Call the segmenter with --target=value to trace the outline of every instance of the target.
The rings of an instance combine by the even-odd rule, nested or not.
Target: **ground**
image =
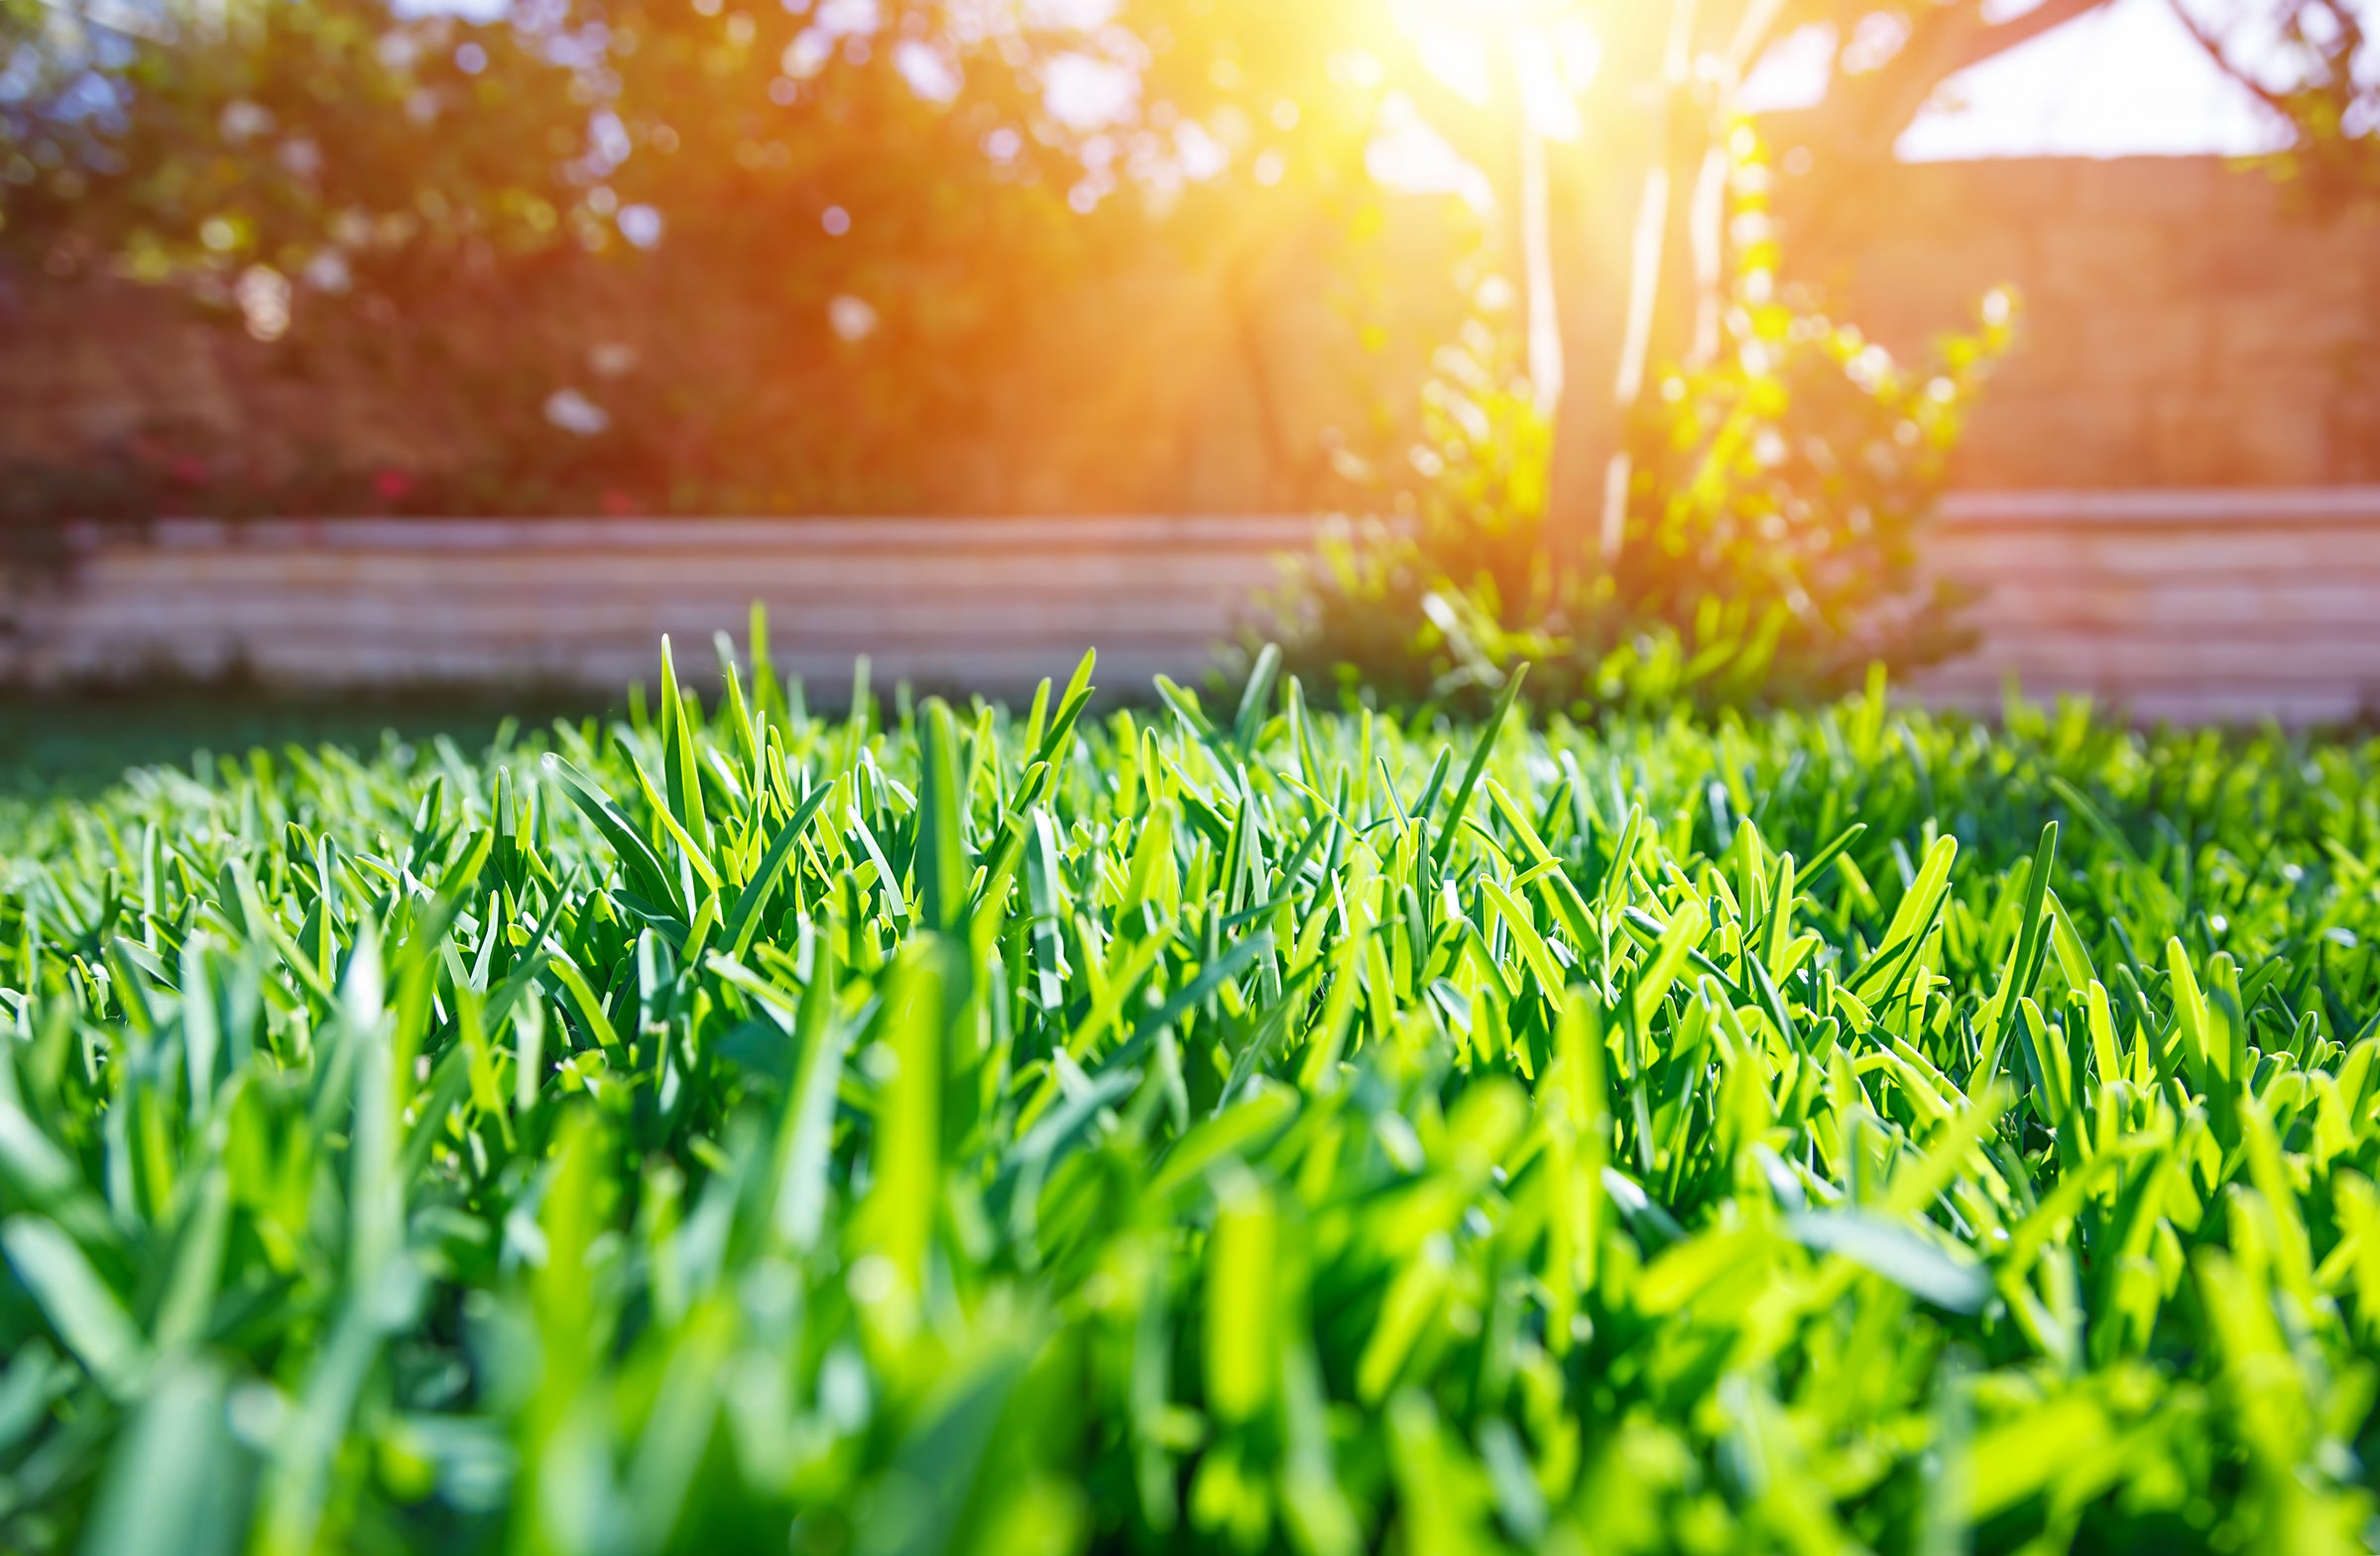
[[[810,718],[752,666],[709,698],[467,745],[420,740],[174,771],[0,810],[0,1543],[28,1550],[1136,1550],[2357,1549],[2372,1521],[2380,1166],[2380,744],[2137,733],[2071,711],[1992,729],[1857,700],[1810,714],[1582,729],[1517,708],[1487,726],[1313,712],[1292,685],[1096,716],[1064,689],[1023,708]]]

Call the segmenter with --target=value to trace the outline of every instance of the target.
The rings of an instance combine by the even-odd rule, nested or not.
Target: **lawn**
[[[1245,699],[1090,715],[1078,683],[1018,708],[817,718],[756,662],[642,716],[534,733],[141,770],[107,790],[0,809],[0,1548],[30,1551],[1301,1551],[2363,1550],[2373,1531],[2380,1339],[2380,744],[2132,732],[2067,709],[1986,726],[1893,710],[1878,693],[1805,715],[1577,727],[1512,704],[1481,725],[1322,712],[1260,673]]]
[[[335,745],[355,751],[377,751],[387,739],[419,745],[443,736],[474,753],[526,726],[535,728],[557,716],[581,716],[603,709],[604,699],[532,686],[513,694],[424,687],[370,693],[293,695],[235,681],[194,681],[42,693],[0,688],[0,803],[32,797],[91,796],[113,784],[128,767],[168,765],[211,773],[219,756],[239,756],[256,747]]]

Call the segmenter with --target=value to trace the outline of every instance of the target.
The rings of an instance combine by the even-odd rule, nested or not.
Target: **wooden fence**
[[[1964,494],[1949,500],[1929,565],[1986,591],[1972,616],[1983,637],[1977,653],[1919,678],[1915,688],[1934,701],[1991,707],[2012,675],[2029,695],[2085,693],[2145,721],[2310,724],[2380,712],[2380,487],[2299,490]]]
[[[16,630],[0,651],[0,678],[53,682],[127,675],[155,665],[205,675],[240,666],[269,682],[299,684],[530,681],[614,688],[654,676],[661,635],[701,661],[717,630],[743,637],[752,602],[766,602],[775,662],[823,691],[849,684],[855,657],[869,655],[876,681],[1012,693],[1051,673],[1063,679],[1088,646],[1099,648],[1105,686],[1200,671],[1237,617],[1281,576],[1278,555],[1311,547],[1318,528],[1313,519],[1239,518],[164,522],[138,541],[86,536],[63,582],[21,599]]]
[[[1312,546],[1319,521],[1297,517],[1102,519],[164,522],[138,537],[78,534],[64,574],[25,586],[0,611],[0,680],[53,684],[165,670],[205,676],[239,666],[267,681],[311,687],[473,680],[616,686],[652,675],[661,634],[700,658],[716,630],[741,635],[751,601],[767,602],[776,660],[823,691],[847,683],[856,655],[869,655],[877,679],[1014,694],[1045,674],[1064,675],[1087,645],[1101,649],[1103,685],[1128,687],[1158,671],[1193,676],[1280,576],[1280,556]],[[1982,590],[1980,651],[1912,683],[1929,700],[1990,708],[2012,674],[2029,694],[2084,692],[2148,720],[2322,722],[2380,709],[2380,487],[2300,491],[1962,494],[1948,503],[1930,565]]]

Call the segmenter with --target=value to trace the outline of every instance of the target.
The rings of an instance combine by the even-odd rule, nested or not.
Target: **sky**
[[[2169,0],[2115,0],[2112,4],[1949,80],[1896,147],[1902,161],[1949,162],[2024,157],[2245,156],[2285,148],[2291,135],[2246,89],[2222,73],[2172,14]],[[1397,189],[1456,192],[1483,209],[1493,199],[1487,181],[1403,102],[1393,102],[1370,155],[1373,175]],[[1809,105],[1825,94],[1833,52],[1831,36],[1815,28],[1780,43],[1747,85],[1747,106],[1765,111]],[[1488,67],[1477,37],[1451,30],[1426,40],[1425,56],[1448,85],[1477,102],[1488,88]],[[1575,117],[1555,104],[1560,89],[1524,78],[1532,122],[1556,140],[1576,133]]]
[[[2036,156],[2246,155],[2278,149],[2288,138],[2261,105],[2207,60],[2170,12],[2170,0],[2119,0],[1956,78],[1904,136],[1898,150],[1904,161],[1954,161]],[[1757,77],[1754,88],[1769,107],[1808,99],[1823,90],[1825,76],[1817,56],[1788,49]],[[398,0],[403,11],[501,16],[510,0]]]
[[[2246,155],[2285,147],[2289,137],[2243,87],[2223,76],[2170,12],[2168,0],[2120,0],[1945,83],[1947,104],[1929,109],[1904,135],[1897,150],[1906,161],[1954,161],[2026,156]]]

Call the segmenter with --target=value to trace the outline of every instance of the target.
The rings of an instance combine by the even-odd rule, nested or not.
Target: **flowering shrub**
[[[1909,364],[1779,284],[1777,244],[1766,215],[1767,170],[1748,132],[1735,140],[1733,230],[1740,240],[1720,352],[1709,364],[1673,369],[1633,430],[1633,483],[1619,545],[1601,565],[1561,566],[1549,550],[1546,520],[1552,440],[1546,416],[1515,371],[1510,329],[1497,329],[1503,288],[1483,288],[1484,312],[1440,358],[1423,398],[1423,440],[1393,480],[1363,471],[1373,516],[1341,530],[1280,601],[1289,661],[1312,677],[1336,673],[1397,697],[1460,697],[1499,685],[1517,661],[1539,664],[1538,694],[1589,706],[1820,695],[1856,684],[1871,663],[1930,663],[1961,646],[1956,587],[1924,576],[1917,548],[1974,392],[2013,337],[2015,302],[2005,291],[1983,298],[1972,329],[1944,336]]]

